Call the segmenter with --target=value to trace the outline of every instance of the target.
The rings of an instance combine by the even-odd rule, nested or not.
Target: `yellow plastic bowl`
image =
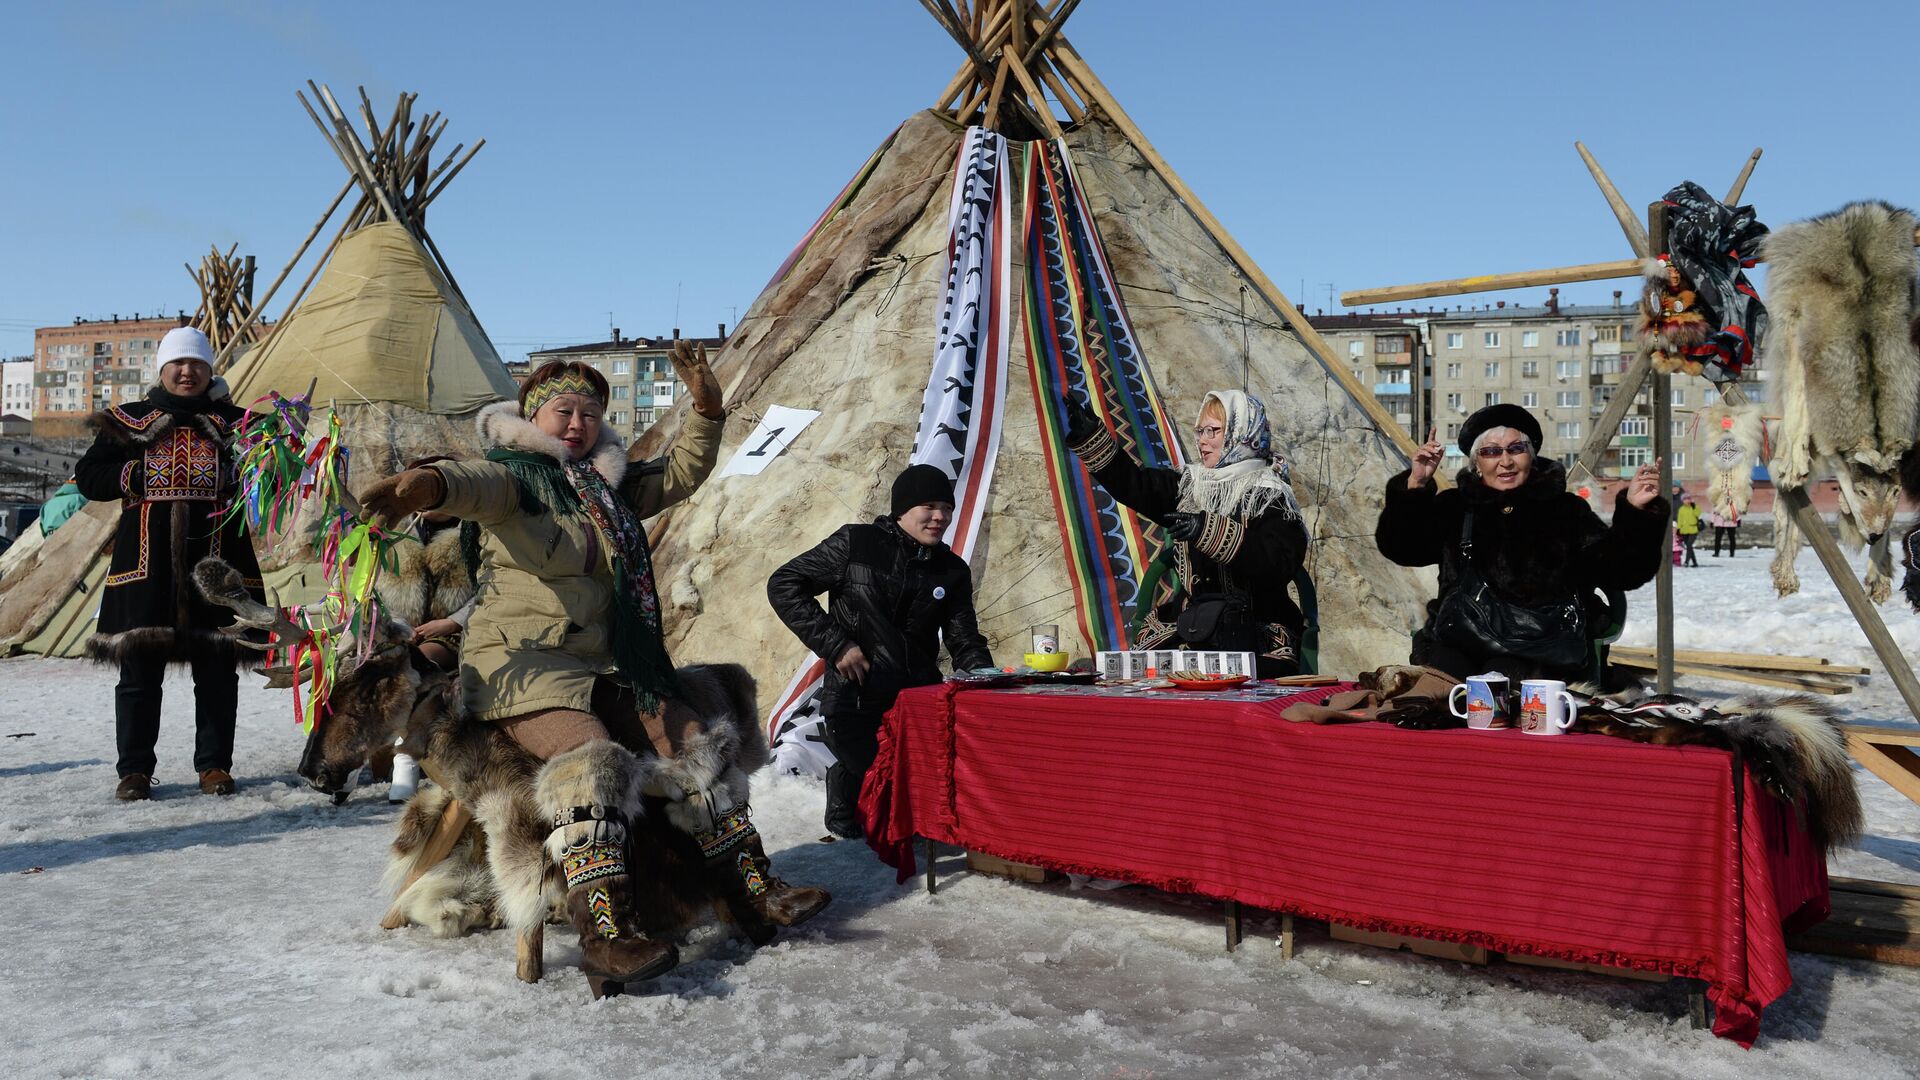
[[[1027,667],[1044,672],[1057,672],[1066,670],[1071,662],[1070,656],[1063,652],[1050,654],[1032,653],[1024,653],[1024,661]]]

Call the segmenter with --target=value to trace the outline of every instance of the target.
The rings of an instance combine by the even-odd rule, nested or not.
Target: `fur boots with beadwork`
[[[544,847],[565,880],[567,917],[580,936],[584,969],[595,997],[618,990],[618,984],[650,978],[674,968],[678,958],[674,945],[645,937],[634,914],[627,855],[628,822],[638,808],[644,769],[630,752],[610,742],[598,740],[554,757],[542,767],[534,787],[540,812],[553,825]]]
[[[731,769],[719,784],[694,792],[668,806],[669,819],[698,842],[710,884],[734,920],[756,946],[771,940],[779,928],[799,925],[817,914],[832,900],[829,893],[821,889],[788,884],[774,874],[744,797],[745,776]]]

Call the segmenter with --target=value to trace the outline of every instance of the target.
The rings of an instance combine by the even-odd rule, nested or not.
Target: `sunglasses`
[[[1477,457],[1484,460],[1496,460],[1504,456],[1523,457],[1532,455],[1532,445],[1524,440],[1505,446],[1497,446],[1491,445],[1480,447],[1476,452]]]

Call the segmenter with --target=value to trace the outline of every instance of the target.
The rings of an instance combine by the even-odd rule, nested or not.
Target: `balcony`
[[[1410,384],[1404,383],[1383,382],[1374,384],[1373,392],[1376,397],[1387,396],[1409,396],[1411,392]]]
[[[1619,445],[1624,448],[1641,447],[1650,447],[1650,435],[1622,435],[1618,437]]]

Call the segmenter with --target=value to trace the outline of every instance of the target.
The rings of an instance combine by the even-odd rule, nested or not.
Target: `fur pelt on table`
[[[1811,695],[1745,696],[1708,705],[1675,694],[1588,696],[1575,693],[1579,716],[1572,730],[1664,745],[1707,745],[1739,752],[1764,788],[1802,810],[1812,835],[1823,851],[1855,842],[1864,828],[1864,816],[1839,715],[1829,702]]]
[[[1920,287],[1914,251],[1915,215],[1880,201],[1856,202],[1833,213],[1784,227],[1765,239],[1774,326],[1765,344],[1766,365],[1774,370],[1781,416],[1771,469],[1775,483],[1784,488],[1803,487],[1821,475],[1832,474],[1841,483],[1840,539],[1855,550],[1890,530],[1899,501],[1899,461],[1920,435],[1920,352],[1915,346],[1916,289]],[[1793,564],[1802,537],[1790,522],[1777,522],[1773,578],[1781,596],[1798,590]],[[1882,546],[1870,563],[1865,582],[1873,601],[1882,602],[1891,594],[1891,557]]]

